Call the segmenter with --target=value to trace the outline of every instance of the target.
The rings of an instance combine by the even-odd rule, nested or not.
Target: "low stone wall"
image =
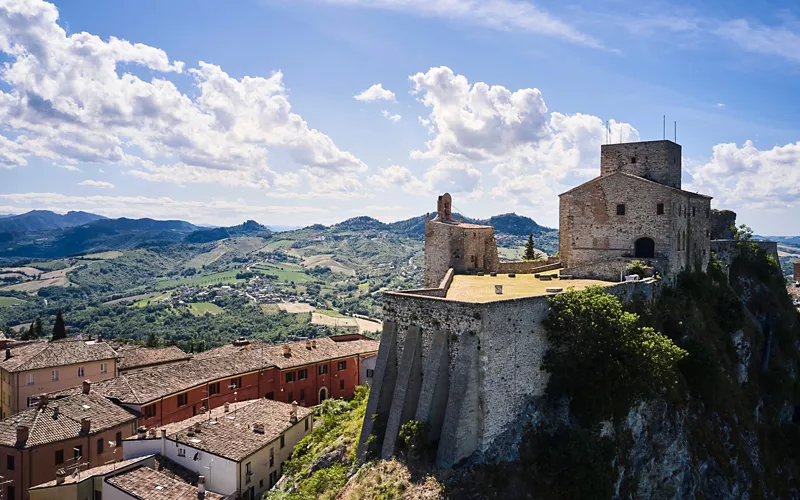
[[[572,275],[577,278],[590,279],[596,279],[606,281],[618,282],[623,280],[628,265],[634,261],[641,260],[653,267],[664,277],[663,267],[666,263],[659,259],[645,259],[629,257],[615,257],[617,258],[601,261],[593,262],[564,269],[563,274],[567,274]]]
[[[562,266],[560,261],[556,259],[554,262],[548,262],[543,260],[537,261],[526,261],[504,262],[500,262],[497,269],[498,274],[514,273],[519,274],[531,274],[558,269]]]

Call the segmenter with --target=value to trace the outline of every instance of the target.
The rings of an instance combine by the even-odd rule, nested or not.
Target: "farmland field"
[[[11,290],[22,291],[30,293],[34,293],[43,288],[53,286],[69,286],[70,282],[66,275],[77,266],[72,266],[72,267],[50,272],[39,274],[39,279],[16,284],[0,288],[0,290]]]
[[[83,255],[78,257],[79,259],[86,260],[109,260],[117,258],[122,256],[124,252],[118,251],[109,251],[103,252]]]
[[[192,303],[188,304],[190,309],[193,314],[197,315],[210,314],[214,315],[219,314],[224,312],[224,310],[215,304],[208,302],[200,302],[198,303]]]
[[[305,273],[300,268],[289,265],[279,265],[264,263],[260,263],[252,266],[252,270],[263,274],[276,275],[280,281],[302,283],[312,281],[313,278]]]
[[[315,307],[311,305],[306,303],[296,302],[288,302],[276,304],[279,309],[292,314],[313,312],[315,309]]]
[[[159,281],[154,287],[158,290],[164,290],[184,286],[202,286],[222,284],[233,284],[238,282],[245,281],[234,277],[242,270],[228,271],[205,275],[198,275],[186,278]]]
[[[172,294],[169,292],[165,292],[158,294],[155,293],[146,294],[138,299],[133,305],[135,307],[145,307],[151,304],[155,304],[159,301],[163,299],[169,298]]]
[[[23,304],[25,301],[22,300],[14,297],[0,297],[0,307],[9,307],[15,305]]]
[[[326,267],[330,268],[332,272],[343,274],[349,276],[355,276],[356,272],[352,269],[332,258],[333,256],[329,254],[322,254],[309,257],[303,260],[302,265],[310,268],[319,267]]]

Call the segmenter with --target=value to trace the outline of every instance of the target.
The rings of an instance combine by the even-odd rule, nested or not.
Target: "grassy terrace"
[[[454,300],[473,302],[488,302],[505,299],[543,295],[547,293],[545,289],[549,287],[560,287],[566,290],[570,288],[581,290],[589,286],[607,286],[614,283],[596,280],[584,279],[542,281],[530,274],[519,274],[514,278],[510,278],[505,273],[494,277],[488,276],[456,275],[447,293],[446,298]],[[494,288],[497,283],[503,285],[503,295],[497,295]]]

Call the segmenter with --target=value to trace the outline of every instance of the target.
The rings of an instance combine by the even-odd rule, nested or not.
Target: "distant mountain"
[[[188,243],[204,243],[221,240],[227,238],[245,236],[269,236],[272,232],[270,229],[252,220],[248,220],[242,224],[235,226],[197,230],[187,235],[184,240]]]
[[[800,236],[762,236],[754,235],[754,238],[761,239],[769,241],[775,241],[779,243],[791,245],[795,245],[800,246]]]
[[[13,217],[17,214],[0,214],[0,219],[11,217]]]
[[[0,233],[19,233],[35,231],[43,231],[55,229],[61,229],[78,226],[98,220],[106,219],[105,217],[87,212],[77,211],[71,211],[66,214],[61,215],[51,211],[43,210],[35,210],[19,215],[8,216],[0,218]]]
[[[266,227],[273,232],[281,232],[297,230],[302,228],[302,226],[280,225],[270,225]]]
[[[352,231],[367,230],[384,230],[390,227],[386,224],[371,217],[365,216],[357,216],[331,226],[331,229],[336,230],[348,230]]]
[[[546,233],[554,233],[558,230],[539,225],[531,218],[513,213],[499,215],[486,219],[474,219],[465,217],[464,222],[483,225],[489,225],[494,227],[497,233],[519,236],[526,236],[532,232],[536,237]],[[423,235],[426,216],[423,215],[413,218],[388,224],[388,228],[393,231],[404,233],[411,235]],[[461,219],[461,214],[453,214],[453,218],[457,220]],[[437,213],[432,213],[431,218],[435,217]]]

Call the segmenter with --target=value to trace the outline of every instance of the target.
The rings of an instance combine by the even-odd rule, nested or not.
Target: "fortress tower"
[[[496,270],[499,262],[493,227],[471,224],[454,220],[452,216],[452,197],[447,193],[438,197],[436,217],[432,220],[428,219],[425,224],[425,244],[424,248],[425,262],[424,284],[426,288],[437,288],[451,267],[457,274],[482,271]]]

